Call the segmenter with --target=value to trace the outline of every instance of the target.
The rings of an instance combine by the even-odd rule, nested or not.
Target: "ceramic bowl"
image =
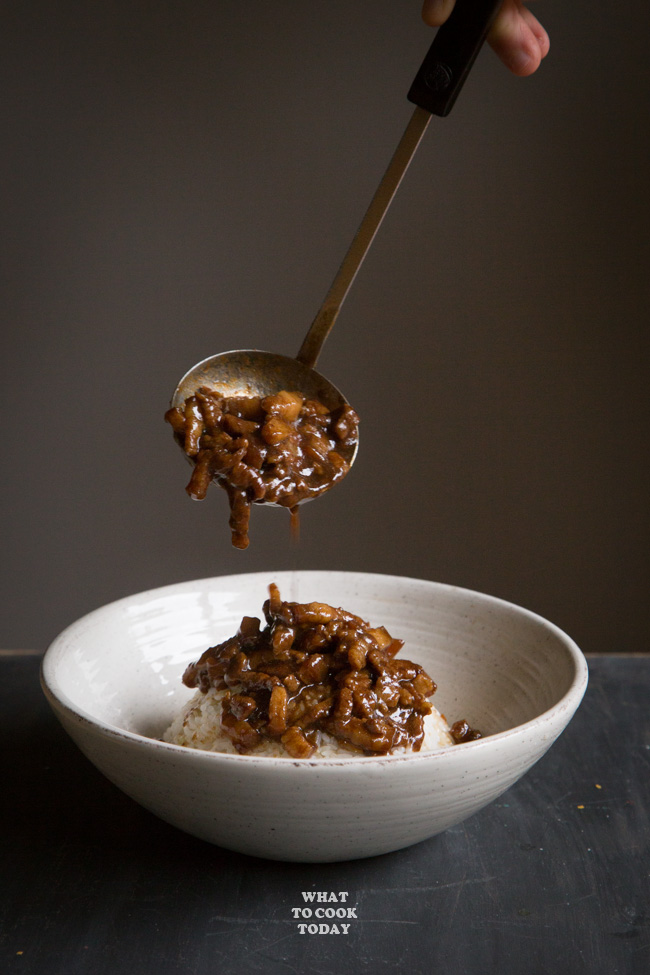
[[[50,645],[42,665],[42,687],[57,717],[85,755],[120,789],[165,821],[200,838],[243,853],[279,860],[320,862],[353,859],[386,853],[421,841],[469,817],[503,793],[541,758],[570,721],[586,690],[588,672],[584,656],[572,640],[553,624],[526,610],[488,595],[428,581],[366,573],[303,571],[236,575],[187,582],[134,595],[100,608],[72,624]],[[307,760],[205,752],[165,743],[159,739],[191,692],[180,682],[184,668],[207,648],[234,634],[243,615],[260,616],[270,581],[278,582],[282,598],[298,602],[321,601],[347,609],[405,641],[401,655],[422,664],[439,687],[432,701],[451,723],[463,717],[486,734],[485,738],[423,754]]]

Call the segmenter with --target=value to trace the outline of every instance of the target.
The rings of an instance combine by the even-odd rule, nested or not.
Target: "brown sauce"
[[[291,758],[308,758],[317,749],[323,732],[334,737],[347,750],[368,755],[388,754],[400,746],[418,752],[424,739],[424,717],[433,710],[429,700],[437,687],[421,666],[396,656],[404,643],[390,635],[384,627],[373,628],[356,615],[321,603],[282,602],[277,586],[271,584],[263,609],[265,625],[257,618],[244,617],[235,636],[210,649],[186,669],[182,682],[205,693],[212,688],[226,691],[222,701],[221,728],[240,753],[249,753],[266,740],[280,741]]]
[[[470,727],[466,720],[462,719],[453,724],[450,729],[451,736],[456,744],[477,740],[483,737],[483,734],[479,731]]]
[[[297,505],[325,492],[347,474],[358,438],[359,417],[348,404],[331,411],[315,399],[305,399],[298,393],[284,390],[267,397],[224,397],[218,391],[203,387],[185,401],[184,408],[171,408],[164,416],[173,428],[175,437],[194,464],[194,469],[186,490],[193,499],[204,500],[210,482],[214,480],[226,490],[230,505],[230,524],[233,546],[245,549],[249,542],[248,530],[252,504],[273,503],[290,509],[294,534],[298,531]]]
[[[290,509],[290,524],[291,536],[293,543],[297,545],[300,540],[300,520],[299,507],[296,505]]]

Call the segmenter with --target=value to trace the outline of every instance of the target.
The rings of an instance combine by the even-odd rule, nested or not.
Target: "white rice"
[[[238,753],[229,737],[222,732],[220,727],[221,701],[226,691],[211,688],[207,693],[199,691],[187,702],[163,736],[165,742],[213,752]],[[425,734],[420,753],[454,744],[445,718],[432,705],[432,712],[424,718]],[[321,732],[321,742],[311,758],[365,757],[361,753],[352,751],[344,747],[332,736]],[[253,754],[257,756],[289,757],[283,745],[278,741],[268,740],[255,747]],[[404,747],[395,751],[404,752],[408,749]]]

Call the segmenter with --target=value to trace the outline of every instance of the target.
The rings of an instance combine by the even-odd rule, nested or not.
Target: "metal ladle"
[[[298,391],[308,398],[316,398],[331,410],[348,402],[333,384],[314,369],[324,342],[338,315],[342,305],[433,114],[444,117],[449,113],[480,50],[502,0],[457,0],[449,19],[440,27],[408,93],[408,98],[416,107],[358,230],[327,294],[295,358],[258,350],[237,350],[214,355],[194,365],[183,377],[174,392],[170,405],[182,409],[186,399],[202,386],[213,388],[227,396],[266,396],[282,390]]]

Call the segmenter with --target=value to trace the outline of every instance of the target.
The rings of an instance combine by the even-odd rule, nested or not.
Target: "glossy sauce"
[[[242,549],[248,547],[250,511],[253,504],[272,503],[290,509],[294,538],[298,532],[298,505],[327,491],[347,474],[357,445],[359,417],[348,404],[333,410],[314,399],[305,399],[298,393],[284,390],[267,397],[224,397],[217,391],[203,387],[185,401],[183,410],[176,407],[167,411],[165,418],[172,426],[175,437],[194,464],[194,469],[186,490],[193,499],[203,500],[212,479],[227,491],[230,505],[230,524],[233,546]]]
[[[403,645],[382,627],[374,628],[357,616],[321,603],[282,602],[277,586],[271,584],[263,609],[266,625],[262,627],[259,618],[244,617],[237,633],[220,645],[211,648],[185,670],[182,682],[205,693],[213,687],[226,692],[222,700],[221,728],[241,754],[252,752],[264,741],[279,740],[290,757],[309,758],[317,748],[323,732],[333,737],[344,749],[368,755],[387,754],[400,747],[417,752],[424,739],[424,717],[433,710],[428,699],[437,687],[421,666],[396,656]]]

